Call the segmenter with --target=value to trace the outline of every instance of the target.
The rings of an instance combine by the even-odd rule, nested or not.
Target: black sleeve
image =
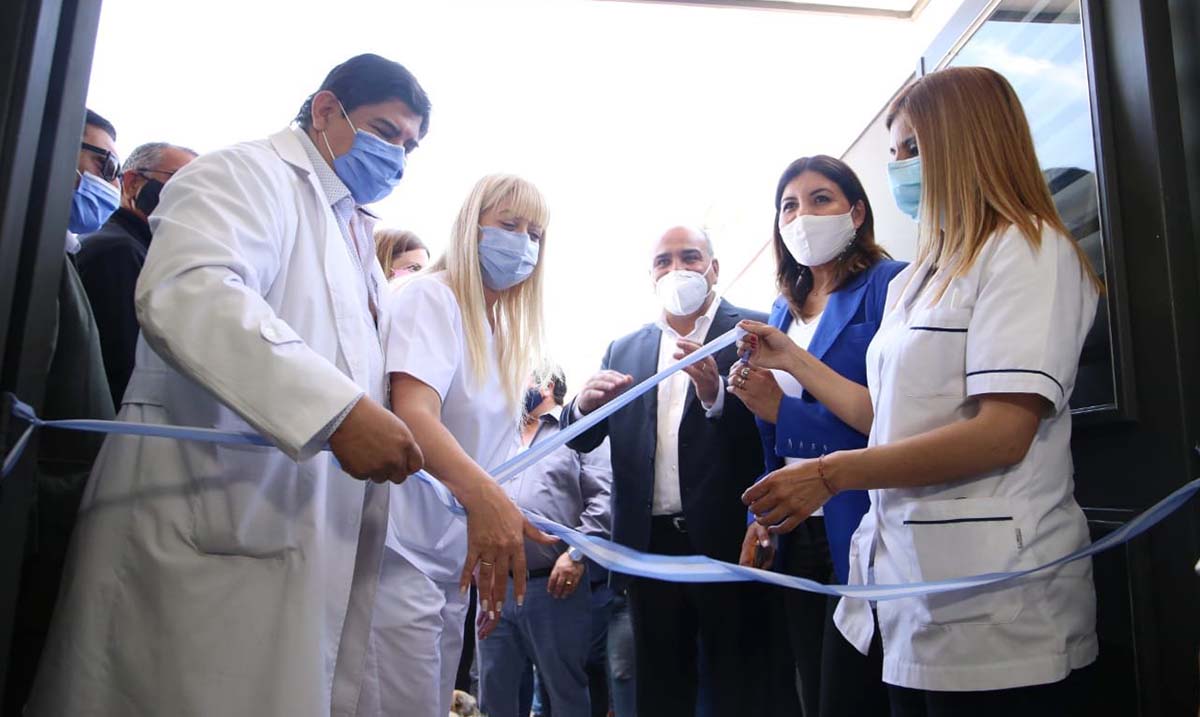
[[[86,261],[80,262],[79,273],[96,321],[106,373],[115,406],[119,406],[133,369],[136,346],[139,329],[134,306],[134,290],[142,265],[142,258],[131,246],[115,246],[87,257]]]
[[[599,447],[608,436],[609,425],[605,419],[567,444],[570,449],[583,453],[588,453]],[[574,423],[575,406],[578,395],[563,408],[562,415],[562,424],[565,429]],[[610,343],[602,360],[601,370],[609,369],[613,345]]]

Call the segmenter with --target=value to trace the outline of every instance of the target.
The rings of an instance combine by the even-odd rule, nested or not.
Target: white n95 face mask
[[[678,316],[685,316],[696,312],[703,304],[710,291],[706,276],[708,269],[703,273],[686,270],[676,270],[663,275],[656,283],[656,293],[665,311],[670,314]]]
[[[792,257],[800,264],[809,267],[821,265],[833,260],[849,247],[855,238],[856,232],[852,217],[852,211],[844,214],[820,216],[816,215],[801,215],[780,229],[781,238]]]

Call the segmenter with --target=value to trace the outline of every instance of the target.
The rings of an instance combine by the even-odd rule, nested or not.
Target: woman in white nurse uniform
[[[786,533],[840,490],[869,489],[872,506],[854,535],[850,558],[850,583],[907,583],[1029,568],[1078,549],[1089,542],[1084,515],[1073,498],[1069,404],[1082,343],[1093,319],[1101,286],[1056,212],[1038,165],[1027,121],[1015,93],[1002,75],[984,68],[954,68],[926,75],[900,92],[887,115],[895,160],[889,168],[897,203],[920,222],[918,259],[891,282],[884,320],[867,353],[868,390],[827,374],[804,375],[804,385],[827,406],[832,396],[850,397],[858,414],[872,417],[868,448],[831,454],[777,470],[746,492],[745,499],[762,524]],[[842,599],[835,619],[843,636],[864,653],[881,642],[893,716],[1071,715],[1083,676],[1076,672],[1096,659],[1095,599],[1090,560],[1082,560],[999,586],[884,602]],[[746,324],[752,365],[805,371],[804,354],[774,328]]]
[[[527,376],[540,352],[542,333],[542,251],[548,214],[542,195],[533,185],[515,176],[491,175],[479,181],[459,212],[448,249],[441,259],[389,297],[389,321],[384,333],[385,369],[390,376],[392,409],[407,422],[424,454],[426,470],[446,484],[471,515],[517,513],[517,508],[488,474],[519,450],[518,425]],[[378,670],[382,711],[407,717],[443,717],[448,713],[462,646],[467,607],[466,588],[475,573],[483,616],[499,613],[511,571],[517,602],[523,599],[526,573],[522,549],[510,563],[500,552],[479,551],[482,536],[468,533],[468,524],[448,513],[429,485],[411,479],[393,492],[390,523],[373,626],[369,669]],[[524,538],[554,542],[524,521],[524,531],[498,536],[502,546],[524,546]]]

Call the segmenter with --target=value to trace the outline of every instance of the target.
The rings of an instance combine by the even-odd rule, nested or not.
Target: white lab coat
[[[936,284],[925,287],[929,263],[907,267],[890,284],[885,317],[867,353],[867,379],[875,411],[869,445],[888,444],[972,417],[978,411],[977,395],[1015,393],[1040,395],[1050,406],[1023,461],[1007,468],[963,480],[920,488],[871,490],[871,508],[856,531],[850,548],[850,583],[863,585],[873,570],[877,584],[943,580],[973,574],[1029,569],[1089,544],[1085,517],[1073,496],[1069,402],[1083,341],[1094,318],[1098,296],[1084,275],[1070,239],[1045,229],[1038,251],[1014,228],[990,238],[967,274],[952,281],[936,302]],[[884,653],[883,680],[891,685],[938,691],[995,690],[1055,682],[1096,659],[1095,599],[1090,560],[1085,559],[1019,580],[959,592],[879,602],[877,612]],[[867,601],[843,598],[834,617],[841,632],[865,654],[875,625]]]
[[[110,436],[99,456],[81,507],[54,622],[30,704],[30,715],[354,715],[361,692],[372,609],[386,529],[388,490],[347,477],[320,445],[322,431],[359,395],[385,400],[383,366],[380,344],[369,314],[364,277],[356,267],[298,137],[289,128],[263,141],[247,143],[200,157],[172,178],[153,217],[154,240],[138,284],[135,301],[143,331],[134,373],[119,417],[124,420],[260,432],[279,448],[236,447],[131,436]]]

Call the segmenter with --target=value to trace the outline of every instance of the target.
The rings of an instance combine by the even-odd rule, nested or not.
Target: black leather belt
[[[663,526],[667,526],[679,533],[688,533],[686,517],[682,514],[676,514],[672,515],[653,516],[652,521],[658,523]]]

